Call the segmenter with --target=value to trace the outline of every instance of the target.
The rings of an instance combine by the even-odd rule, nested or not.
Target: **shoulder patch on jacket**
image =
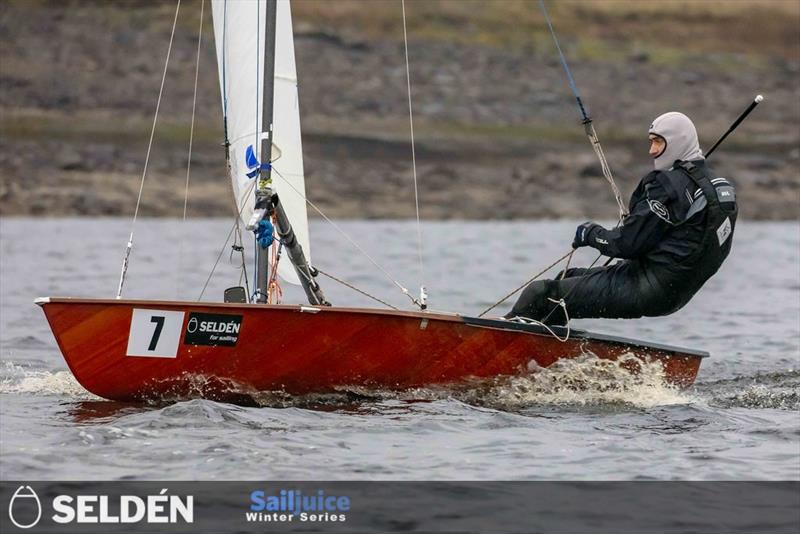
[[[672,225],[672,221],[670,219],[670,215],[668,210],[664,204],[657,200],[652,200],[648,199],[648,204],[652,212],[657,216],[666,222]]]
[[[654,180],[664,191],[667,198],[663,199],[673,201],[682,198],[682,193],[686,188],[690,180],[682,170],[671,170],[669,171],[658,171],[654,176]]]

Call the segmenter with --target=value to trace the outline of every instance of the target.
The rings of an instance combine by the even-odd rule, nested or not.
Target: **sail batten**
[[[306,258],[311,258],[307,217],[297,81],[290,5],[288,0],[277,0],[273,110],[273,142],[270,156],[262,155],[261,141],[266,134],[262,131],[264,82],[264,58],[266,39],[266,0],[237,1],[233,0],[212,0],[212,8],[223,110],[229,151],[231,183],[242,220],[246,223],[252,215],[255,202],[254,170],[262,163],[272,161],[274,186]],[[299,285],[299,279],[292,265],[287,260],[278,265],[278,272],[283,280]]]

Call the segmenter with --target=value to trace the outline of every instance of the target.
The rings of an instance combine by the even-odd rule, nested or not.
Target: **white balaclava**
[[[666,142],[666,147],[662,153],[654,159],[654,169],[659,170],[666,170],[672,167],[676,160],[687,161],[702,160],[704,157],[700,148],[695,127],[691,120],[685,115],[679,112],[668,112],[656,118],[650,126],[649,133],[662,137]]]

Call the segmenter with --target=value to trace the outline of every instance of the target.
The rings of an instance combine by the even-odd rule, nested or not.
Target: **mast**
[[[266,0],[265,27],[262,116],[261,129],[261,161],[266,163],[270,162],[273,132],[274,73],[275,67],[275,47],[277,0]],[[270,200],[273,195],[271,171],[271,164],[261,164],[259,171],[258,180],[255,196],[255,212],[248,226],[253,230],[257,230],[263,219],[268,218]],[[269,249],[257,243],[256,248],[256,276],[255,303],[267,303],[267,291],[269,271],[268,259],[269,255]]]
[[[263,108],[261,128],[260,164],[257,186],[255,193],[255,210],[247,226],[247,230],[258,231],[264,220],[269,225],[269,219],[274,215],[276,220],[277,232],[285,247],[309,302],[316,305],[330,305],[315,278],[317,272],[308,262],[302,247],[296,238],[288,217],[273,187],[271,162],[274,130],[275,61],[276,41],[277,0],[266,0],[263,88]],[[262,247],[257,240],[256,251],[256,285],[254,302],[266,304],[268,296],[269,270],[269,247]]]

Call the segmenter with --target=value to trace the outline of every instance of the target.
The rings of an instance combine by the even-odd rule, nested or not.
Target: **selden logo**
[[[162,489],[158,494],[141,497],[134,495],[122,495],[111,497],[107,495],[88,495],[84,494],[73,496],[64,494],[55,496],[52,501],[51,506],[53,513],[50,519],[57,524],[129,524],[138,523],[159,524],[194,523],[193,504],[193,496],[189,495],[184,498],[176,495],[167,495],[167,489]],[[28,486],[20,486],[10,499],[8,513],[12,523],[19,528],[24,529],[32,528],[39,523],[43,513],[42,505],[36,493]]]
[[[184,344],[195,345],[220,346],[235,346],[238,341],[242,319],[242,315],[225,315],[200,313],[192,312],[189,317],[184,338]]]
[[[346,496],[336,496],[326,495],[324,490],[318,490],[315,494],[305,495],[299,490],[281,490],[276,494],[268,495],[262,490],[256,490],[250,493],[250,511],[245,513],[246,522],[278,522],[282,523],[294,521],[312,523],[344,522],[347,518],[347,513],[350,509],[350,498]]]
[[[121,495],[115,503],[107,495],[79,495],[75,497],[67,495],[59,495],[53,499],[53,508],[56,513],[52,517],[53,521],[60,524],[77,523],[138,523],[144,521],[148,523],[193,523],[193,496],[186,496],[185,501],[176,495],[167,495],[167,489],[162,489],[159,494],[142,497],[131,495]]]
[[[8,510],[9,517],[12,523],[17,527],[23,529],[31,528],[38,524],[42,514],[42,507],[38,497],[34,490],[29,486],[20,486],[15,492],[10,500]]]

